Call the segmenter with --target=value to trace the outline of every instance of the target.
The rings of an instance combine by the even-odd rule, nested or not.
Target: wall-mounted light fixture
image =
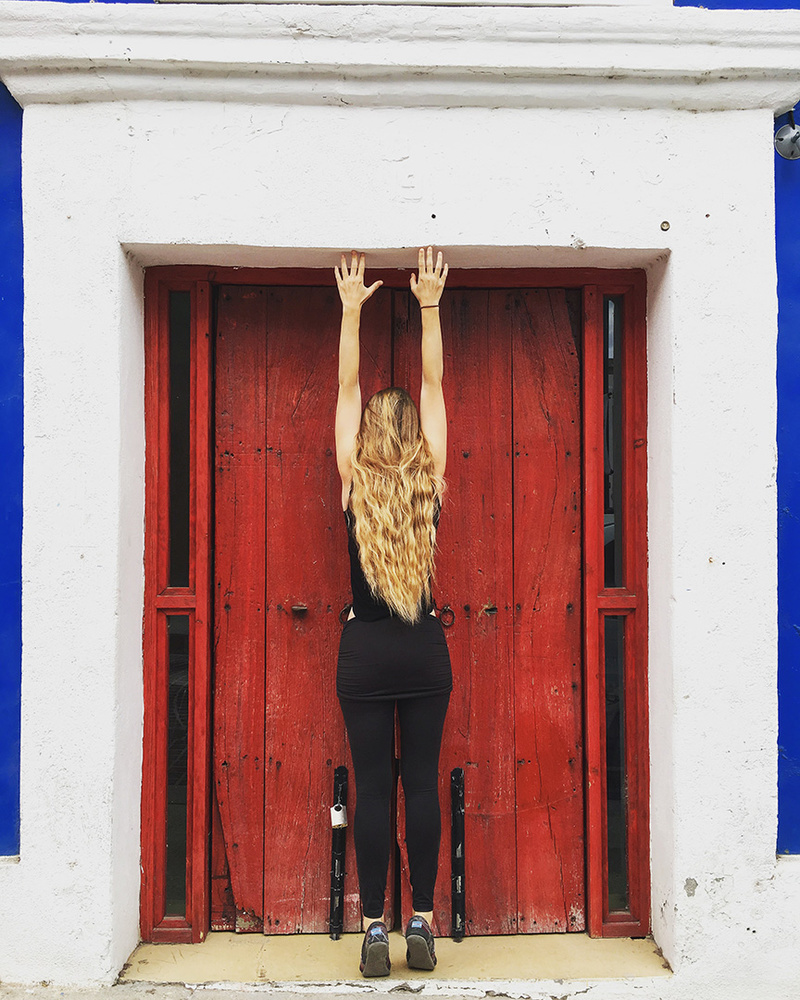
[[[777,130],[774,141],[775,147],[777,151],[783,158],[790,159],[800,158],[800,128],[795,124],[793,111],[789,111],[788,116],[788,123]]]

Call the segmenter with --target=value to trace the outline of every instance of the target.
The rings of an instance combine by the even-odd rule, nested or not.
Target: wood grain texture
[[[217,931],[236,931],[236,908],[231,886],[230,875],[215,788],[212,787],[211,814],[210,902],[210,929]]]
[[[554,289],[494,293],[493,315],[511,314],[513,354],[514,496],[515,707],[516,717],[518,904],[520,929],[554,932],[585,929],[584,878],[582,719],[580,376],[577,338],[571,324],[565,291]]]
[[[224,287],[219,290],[216,344],[215,589],[214,777],[233,895],[244,925],[251,926],[263,918],[264,751],[265,567],[266,441],[266,289],[243,287]]]

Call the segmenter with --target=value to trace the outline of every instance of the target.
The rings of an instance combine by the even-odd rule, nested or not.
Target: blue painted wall
[[[786,160],[776,154],[776,234],[779,304],[778,365],[778,533],[779,555],[779,811],[778,852],[798,854],[800,850],[800,233],[796,220],[800,209],[800,160]],[[775,124],[786,124],[785,116]]]
[[[22,314],[23,303],[22,266],[21,141],[22,111],[0,83],[0,258],[0,485],[0,658],[0,855],[13,855],[19,852],[19,782],[20,738],[22,468],[23,368]]]

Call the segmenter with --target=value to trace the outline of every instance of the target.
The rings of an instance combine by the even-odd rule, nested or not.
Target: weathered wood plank
[[[585,927],[581,690],[581,554],[580,361],[563,289],[493,292],[494,309],[512,316],[514,388],[514,513],[515,535],[514,584],[515,621],[514,634],[517,783],[518,910],[521,931],[578,931]]]
[[[217,931],[234,931],[236,927],[236,908],[231,888],[230,875],[215,790],[212,788],[211,815],[211,852],[210,893],[211,929]]]
[[[264,749],[265,570],[266,376],[266,289],[225,286],[219,289],[216,338],[215,589],[215,654],[214,777],[233,895],[243,927],[258,926],[263,916]]]

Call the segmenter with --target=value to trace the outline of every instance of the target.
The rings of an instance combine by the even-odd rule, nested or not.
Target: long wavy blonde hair
[[[349,504],[355,523],[354,531],[364,576],[373,594],[384,601],[395,615],[410,623],[420,620],[423,608],[431,602],[430,580],[434,570],[436,531],[434,515],[444,484],[435,474],[432,456],[421,429],[417,408],[406,390],[392,386],[372,396],[364,409],[352,459],[352,486]]]

